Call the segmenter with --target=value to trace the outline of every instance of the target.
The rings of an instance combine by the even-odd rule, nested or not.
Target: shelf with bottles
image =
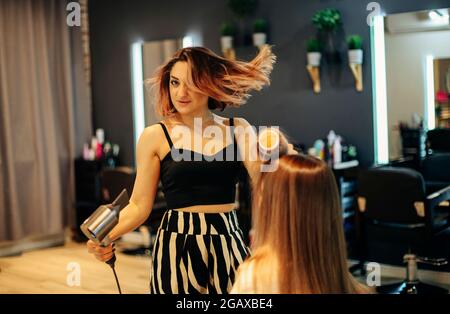
[[[343,218],[346,219],[353,217],[355,213],[356,201],[356,190],[359,167],[359,163],[357,159],[357,151],[355,146],[347,143],[346,142],[343,137],[331,130],[325,139],[319,139],[315,141],[313,147],[308,149],[308,153],[327,162],[332,169],[335,177],[340,195],[341,206]]]
[[[334,169],[342,169],[354,167],[359,165],[357,158],[357,150],[355,146],[347,143],[343,137],[337,134],[332,130],[330,130],[326,138],[322,139],[317,139],[314,143],[313,147],[308,149],[308,154],[314,156],[327,162]]]
[[[449,128],[450,126],[450,103],[440,103],[436,108],[436,126],[442,128]]]
[[[109,141],[105,141],[105,134],[103,129],[100,128],[96,130],[96,134],[91,139],[90,143],[85,143],[83,147],[82,159],[86,161],[98,161],[102,163],[106,167],[113,168],[119,165],[119,156],[120,148],[118,144],[115,144]]]
[[[446,128],[450,127],[450,94],[446,91],[442,90],[438,90],[435,97],[436,103],[435,108],[436,126],[442,128]]]

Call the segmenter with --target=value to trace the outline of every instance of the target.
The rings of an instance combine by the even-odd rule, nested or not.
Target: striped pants
[[[224,213],[196,213],[168,210],[163,217],[155,242],[153,252],[150,286],[151,293],[226,293],[230,291],[233,285],[237,268],[249,254],[249,250],[243,240],[243,234],[239,227],[235,211]]]

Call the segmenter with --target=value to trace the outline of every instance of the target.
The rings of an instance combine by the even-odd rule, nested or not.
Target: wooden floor
[[[0,293],[20,293],[43,294],[56,293],[67,294],[118,293],[117,288],[112,270],[107,264],[97,261],[92,255],[88,253],[85,245],[71,242],[64,246],[22,253],[22,256],[0,258]],[[149,293],[149,277],[151,261],[149,257],[139,257],[126,255],[119,253],[117,255],[116,270],[123,293],[144,294]],[[80,272],[80,286],[76,286],[78,264]]]
[[[92,255],[88,253],[85,244],[70,242],[62,246],[25,252],[21,256],[0,258],[0,294],[59,294],[118,294],[117,288],[112,270],[107,264],[97,261]],[[149,257],[133,256],[123,254],[117,252],[116,271],[124,294],[149,294],[149,285],[151,261]],[[420,278],[429,283],[435,283],[450,290],[450,273],[435,272],[420,270]],[[404,267],[382,266],[382,283],[386,284],[404,279],[405,274]],[[67,284],[76,282],[76,272],[74,265],[79,265],[80,286]],[[364,283],[365,278],[356,278]],[[122,248],[119,243],[118,249]]]

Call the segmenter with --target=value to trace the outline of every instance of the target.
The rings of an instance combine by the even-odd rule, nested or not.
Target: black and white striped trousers
[[[250,253],[243,239],[243,233],[239,227],[235,211],[224,213],[196,213],[168,210],[163,217],[155,242],[153,252],[153,259],[150,284],[151,293],[226,293],[230,291],[233,285],[237,268]]]

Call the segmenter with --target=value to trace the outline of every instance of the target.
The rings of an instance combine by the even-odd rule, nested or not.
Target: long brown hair
[[[269,285],[270,278],[276,278],[277,290],[281,293],[354,293],[358,291],[359,286],[347,270],[347,256],[338,191],[333,173],[323,161],[306,155],[287,155],[280,157],[277,171],[262,173],[254,187],[253,222],[254,233],[253,244],[254,254],[248,261],[254,264],[253,281],[256,288]],[[264,268],[268,265],[272,265],[272,272],[264,274]]]
[[[179,61],[183,61],[188,63],[189,74],[190,78],[189,87],[196,91],[201,92],[209,96],[208,105],[209,109],[219,109],[223,110],[226,106],[239,106],[245,103],[250,96],[249,92],[253,90],[260,90],[266,85],[270,84],[269,76],[272,70],[276,57],[271,51],[271,46],[264,46],[253,60],[249,62],[231,60],[221,57],[205,47],[194,47],[184,48],[180,50],[166,63],[157,69],[153,77],[145,81],[146,86],[156,88],[156,110],[158,114],[164,117],[171,115],[175,109],[171,101],[169,92],[170,72],[175,63]]]

